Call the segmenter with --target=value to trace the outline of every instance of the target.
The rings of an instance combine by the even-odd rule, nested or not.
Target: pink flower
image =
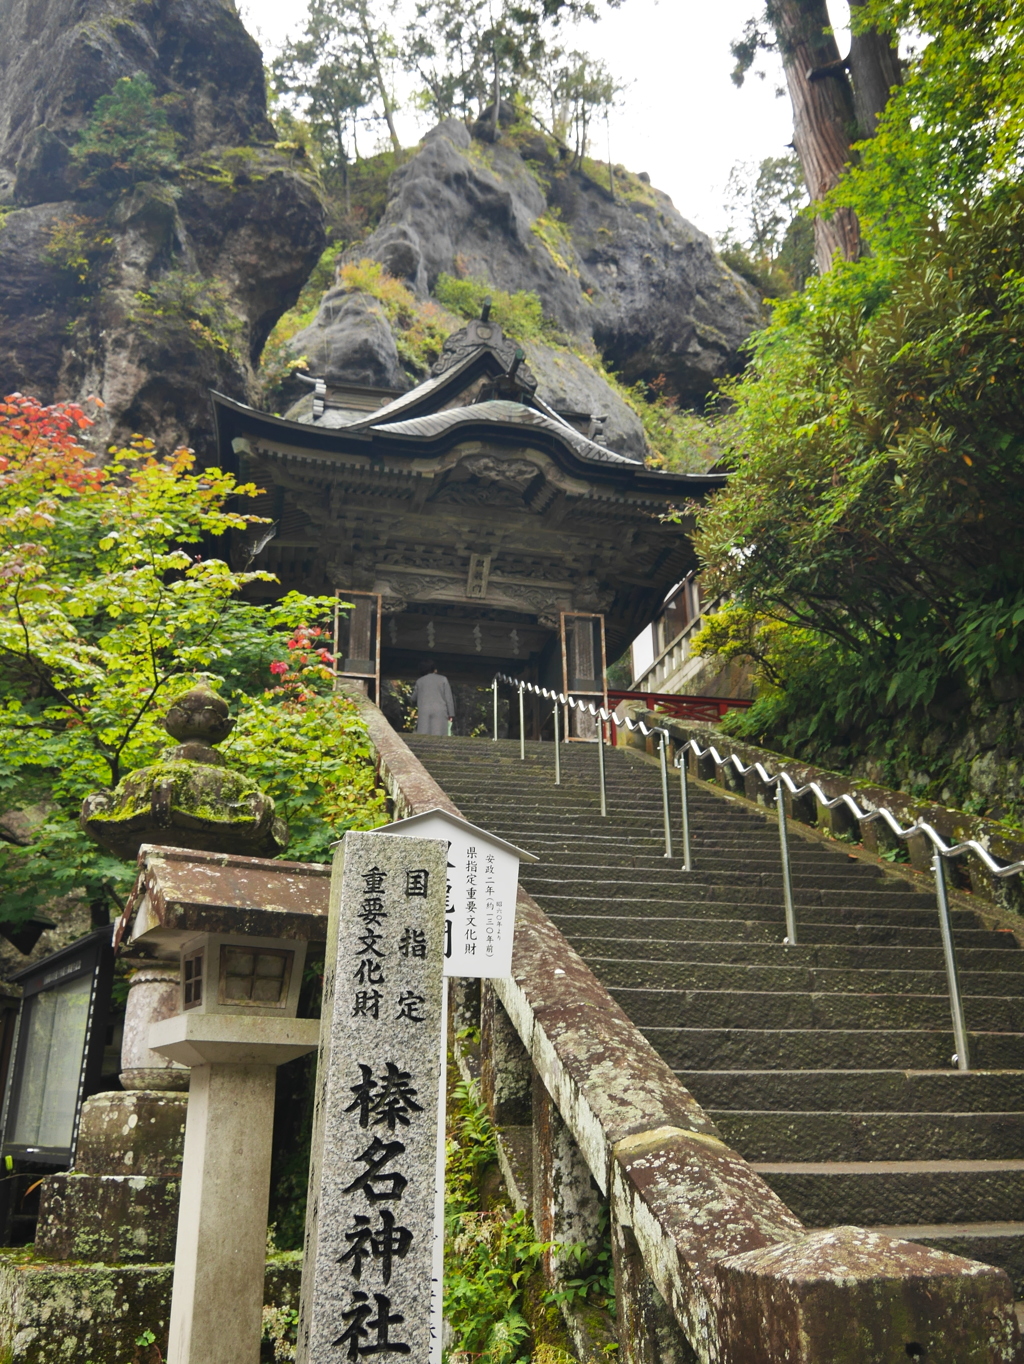
[[[289,665],[283,661],[274,661],[269,666],[272,674],[278,675],[287,673]]]

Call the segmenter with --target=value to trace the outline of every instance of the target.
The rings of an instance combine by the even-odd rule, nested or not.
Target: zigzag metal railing
[[[520,759],[525,760],[524,696],[527,692],[553,702],[555,774],[555,785],[561,785],[561,745],[564,740],[560,736],[563,715],[566,741],[570,708],[591,716],[598,722],[598,768],[601,817],[608,815],[604,744],[604,725],[609,724],[639,732],[645,737],[654,734],[659,735],[659,758],[661,773],[665,850],[665,857],[673,857],[673,846],[669,794],[667,751],[670,735],[662,726],[648,726],[645,721],[620,716],[600,705],[499,673],[492,681],[494,728],[493,740],[498,741],[498,688],[501,683],[517,689],[519,698]]]
[[[933,847],[932,868],[934,874],[939,923],[956,1050],[951,1060],[963,1071],[970,1070],[970,1052],[950,912],[944,860],[974,853],[993,877],[1006,878],[1024,872],[1024,860],[1001,866],[982,844],[972,838],[950,846],[932,826],[922,819],[905,829],[887,806],[864,811],[847,792],[831,799],[816,781],[800,785],[784,770],[772,774],[759,762],[745,764],[734,752],[724,756],[712,745],[702,749],[695,739],[684,741],[674,760],[680,774],[684,872],[693,870],[686,757],[689,751],[699,760],[710,756],[717,767],[732,766],[740,778],[754,772],[763,784],[776,790],[786,932],[784,945],[799,945],[792,879],[784,789],[795,799],[810,793],[826,810],[844,806],[860,824],[882,820],[899,840],[925,835]],[[525,760],[524,696],[529,693],[553,702],[555,783],[561,785],[561,753],[563,716],[567,740],[570,708],[589,715],[598,722],[598,768],[601,816],[608,815],[604,747],[606,723],[648,736],[657,734],[662,791],[666,858],[673,855],[668,775],[668,729],[610,711],[603,706],[500,673],[493,678],[494,740],[498,740],[498,690],[501,683],[516,689],[519,697],[520,758]]]
[[[759,761],[745,765],[734,752],[724,756],[712,745],[702,749],[695,739],[684,741],[675,758],[675,765],[680,772],[684,853],[684,870],[692,870],[687,781],[687,753],[691,751],[698,760],[710,756],[718,768],[731,764],[740,778],[754,772],[763,784],[776,790],[787,933],[784,942],[788,945],[797,945],[797,932],[789,851],[784,786],[794,800],[809,793],[826,809],[844,806],[861,825],[882,819],[897,838],[904,840],[923,835],[929,839],[933,848],[932,867],[934,873],[940,932],[949,993],[956,1052],[952,1058],[962,1072],[970,1069],[969,1043],[963,1008],[949,906],[944,859],[974,853],[994,877],[1005,878],[1024,872],[1024,860],[1001,866],[980,843],[972,839],[950,846],[927,821],[919,820],[905,829],[887,806],[865,812],[847,792],[831,799],[814,780],[799,786],[785,770],[771,774]]]

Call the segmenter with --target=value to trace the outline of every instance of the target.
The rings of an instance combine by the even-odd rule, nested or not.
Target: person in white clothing
[[[417,707],[418,714],[416,730],[417,734],[448,735],[450,722],[454,721],[454,700],[448,679],[437,671],[437,665],[427,663],[413,690],[411,700]]]

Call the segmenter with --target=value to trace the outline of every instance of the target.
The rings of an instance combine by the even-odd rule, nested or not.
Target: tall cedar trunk
[[[364,7],[360,14],[360,19],[367,51],[373,68],[376,82],[382,101],[384,114],[393,148],[397,156],[401,151],[401,145],[393,119],[393,109],[384,76],[377,53],[374,39]]]
[[[832,34],[825,0],[770,0],[767,13],[774,27],[794,112],[794,142],[811,200],[819,200],[837,183],[850,159],[851,134],[854,128],[855,114],[851,86]],[[815,252],[820,274],[827,272],[837,251],[844,260],[857,259],[861,249],[859,223],[853,210],[839,209],[828,219],[815,219]],[[830,68],[830,74],[814,80],[811,74],[824,68]]]
[[[894,87],[901,84],[902,76],[897,52],[886,37],[873,28],[861,34],[854,33],[851,39],[849,66],[853,87],[855,115],[860,138],[873,137],[877,129],[878,120]],[[849,0],[852,15],[866,0]]]

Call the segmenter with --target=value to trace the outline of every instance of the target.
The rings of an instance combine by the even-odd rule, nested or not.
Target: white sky
[[[714,236],[727,226],[722,205],[726,180],[733,165],[782,154],[793,133],[789,97],[776,98],[775,89],[783,83],[780,65],[773,59],[761,63],[767,78],[750,77],[739,91],[731,82],[730,41],[740,35],[746,20],[761,9],[761,0],[625,0],[620,10],[607,11],[598,22],[562,32],[561,43],[585,49],[601,59],[627,88],[611,118],[611,159],[635,171],[648,171],[654,184],[670,195],[680,213]],[[240,14],[270,59],[286,39],[300,33],[306,9],[301,0],[238,0]],[[403,142],[413,144],[427,128],[412,112],[399,118]],[[604,160],[608,155],[603,127],[596,131],[591,154]],[[833,0],[832,13],[837,23],[846,20],[846,0]],[[847,35],[839,33],[840,51],[848,51]]]

